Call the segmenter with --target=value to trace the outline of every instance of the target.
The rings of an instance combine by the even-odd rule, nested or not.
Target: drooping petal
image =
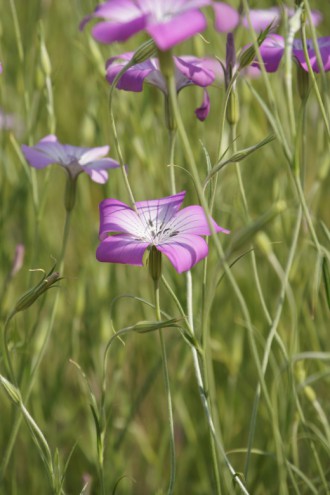
[[[207,90],[204,90],[203,98],[202,103],[199,107],[195,109],[195,113],[197,117],[200,121],[204,121],[207,117],[209,113],[210,109],[210,99]]]
[[[234,30],[238,26],[240,19],[239,12],[238,14],[237,10],[223,2],[214,2],[213,7],[215,14],[215,27],[217,31],[222,32],[229,32]]]
[[[169,242],[156,246],[157,249],[169,258],[175,269],[180,273],[191,269],[194,265],[207,256],[208,252],[208,247],[205,240],[197,235],[187,234],[180,234],[174,238]]]
[[[140,219],[146,229],[158,231],[161,225],[167,224],[178,211],[185,197],[185,191],[184,191],[177,194],[159,199],[139,202],[136,203]]]
[[[184,41],[192,36],[205,30],[206,26],[206,20],[203,14],[197,10],[190,10],[174,17],[166,22],[151,24],[147,25],[146,30],[154,40],[160,50],[165,51],[171,48],[175,45]]]
[[[95,39],[100,42],[105,44],[109,44],[115,42],[121,42],[125,41],[138,32],[146,28],[147,22],[147,16],[145,15],[140,16],[140,17],[127,22],[109,22],[105,21],[97,24],[92,28],[92,34]]]
[[[196,205],[192,205],[194,206],[189,206],[179,211],[171,221],[167,224],[167,228],[171,229],[171,231],[175,231],[180,234],[211,235],[211,231],[203,207]],[[230,232],[228,230],[221,227],[212,219],[210,219],[215,231],[224,233],[228,234]]]
[[[118,200],[109,198],[102,201],[99,206],[100,212],[100,220],[99,239],[104,240],[108,234],[113,232],[118,233],[126,233],[139,238],[141,234],[141,223],[138,216],[134,210],[133,210],[127,205]]]
[[[143,264],[143,256],[149,244],[150,243],[138,241],[127,235],[113,235],[102,240],[97,249],[96,254],[97,261],[105,262],[126,264],[142,266]]]
[[[157,70],[154,61],[148,60],[142,63],[137,64],[127,70],[120,78],[116,86],[119,89],[136,92],[142,92],[144,80],[153,72]],[[107,61],[106,68],[106,79],[111,85],[115,78],[118,74],[131,58],[133,54],[133,51],[129,54],[123,54],[123,56],[113,57]],[[121,59],[121,63],[117,61]]]
[[[175,57],[174,61],[177,68],[187,79],[193,83],[202,87],[206,87],[210,85],[214,82],[215,78],[215,73],[210,67],[207,60],[199,58],[192,56],[183,56],[179,57]],[[178,90],[182,88],[177,88]]]
[[[107,158],[102,159],[98,160],[84,166],[83,165],[83,170],[90,176],[93,181],[98,183],[103,184],[108,181],[108,174],[105,170],[111,168],[116,168],[120,167],[119,163],[113,159]]]

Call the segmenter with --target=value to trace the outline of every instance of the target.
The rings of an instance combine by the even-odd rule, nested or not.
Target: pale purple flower
[[[279,25],[282,17],[283,10],[284,8],[289,18],[293,16],[295,12],[295,9],[286,7],[284,6],[282,10],[280,7],[275,6],[267,9],[249,9],[249,15],[251,24],[254,30],[258,32],[265,30],[270,25],[272,25],[272,29],[276,29]],[[249,28],[249,24],[247,16],[241,16],[237,10],[223,2],[214,2],[213,6],[215,13],[215,27],[220,32],[226,32],[233,31],[241,23],[245,28]],[[321,12],[314,10],[310,12],[313,25],[315,26],[319,25],[323,18]]]
[[[277,70],[285,51],[285,40],[282,36],[275,34],[271,34],[265,39],[260,48],[260,53],[264,63],[265,69],[269,72],[274,72]],[[326,71],[330,71],[330,37],[322,37],[317,39],[324,70]],[[297,63],[306,71],[308,71],[308,67],[306,62],[301,39],[294,39],[293,41],[292,54]],[[312,39],[307,39],[307,46],[310,63],[313,71],[318,72],[320,71]],[[253,64],[257,65],[257,61]]]
[[[275,6],[267,9],[252,9],[249,11],[250,19],[253,29],[258,32],[265,30],[271,23],[273,28],[277,28],[280,23],[282,15],[282,9]],[[311,13],[311,17],[313,25],[315,26],[319,25],[323,18],[322,13],[314,9]],[[295,12],[295,9],[286,7],[284,7],[289,18],[293,16]],[[242,19],[242,25],[247,28],[249,28],[248,18],[245,15]]]
[[[212,0],[109,0],[97,6],[93,14],[85,17],[80,25],[81,30],[93,18],[100,18],[105,20],[95,25],[92,30],[92,34],[97,41],[108,44],[118,41],[125,41],[138,32],[144,30],[151,36],[159,49],[165,51],[198,33],[202,32],[206,27],[206,19],[199,9],[212,4]]]
[[[204,88],[210,85],[215,81],[216,77],[220,76],[221,68],[219,64],[208,58],[197,58],[193,56],[182,56],[180,57],[173,57],[175,70],[176,89],[178,93],[183,88],[194,84]],[[159,62],[157,58],[152,58],[131,67],[121,76],[116,87],[123,90],[137,92],[142,91],[144,83],[149,84],[158,88],[166,95],[167,91],[166,81],[159,67]],[[131,52],[110,58],[107,62],[106,67],[106,80],[111,84],[120,71],[132,58],[134,52]],[[205,89],[202,106],[194,111],[200,120],[205,120],[210,108],[210,101],[207,93]]]
[[[0,75],[3,71],[3,67],[1,61],[0,64]]]
[[[155,200],[136,202],[137,212],[124,203],[115,199],[105,199],[100,204],[100,224],[99,237],[101,241],[96,252],[97,260],[103,262],[118,263],[142,266],[144,254],[148,247],[153,246],[167,257],[179,273],[189,270],[209,253],[206,241],[200,236],[212,235],[202,206],[195,205],[186,207],[179,211],[185,196],[185,191],[174,195]],[[218,232],[229,233],[229,231],[219,226],[211,219],[214,230]]]
[[[223,2],[214,2],[213,7],[215,14],[215,27],[217,31],[222,32],[228,32],[232,31],[239,25],[240,21],[240,15],[238,11],[229,5]]]
[[[119,167],[119,163],[110,158],[104,157],[109,151],[109,146],[104,146],[92,148],[79,147],[60,143],[55,135],[48,135],[42,139],[34,146],[22,145],[22,150],[26,158],[30,165],[36,168],[41,169],[50,164],[56,163],[65,168],[71,178],[75,179],[80,173],[85,172],[89,175],[94,182],[101,183],[106,183],[108,176],[106,169]]]

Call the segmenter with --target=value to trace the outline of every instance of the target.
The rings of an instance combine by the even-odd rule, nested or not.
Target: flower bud
[[[239,105],[239,101],[237,92],[234,88],[230,93],[226,110],[226,115],[227,121],[230,125],[234,125],[238,123],[240,114]]]
[[[21,404],[22,399],[19,390],[10,382],[7,379],[0,375],[0,382],[3,387],[11,400],[12,400],[14,404],[18,405]]]
[[[53,272],[55,265],[48,274],[44,276],[40,282],[35,286],[26,292],[17,302],[12,312],[12,317],[16,313],[24,310],[28,308],[43,294],[54,285],[57,281],[61,280],[59,272]]]
[[[157,49],[155,44],[153,40],[151,39],[144,43],[136,50],[131,59],[132,65],[138,64],[143,62],[154,56],[157,52]]]
[[[265,256],[269,256],[272,252],[272,246],[270,241],[268,237],[265,233],[266,232],[260,231],[262,232],[257,233],[255,241],[257,246],[260,250]]]

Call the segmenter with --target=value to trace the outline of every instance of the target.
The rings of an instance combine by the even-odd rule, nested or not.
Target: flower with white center
[[[103,262],[118,263],[142,266],[145,251],[152,246],[168,258],[179,273],[189,270],[208,254],[208,245],[201,236],[212,234],[203,207],[196,205],[186,207],[179,211],[185,196],[185,191],[174,195],[155,200],[136,202],[136,212],[127,205],[115,199],[105,199],[100,204],[100,227],[99,234],[100,242],[96,254],[97,260]],[[214,219],[210,220],[216,232],[230,233],[229,231],[217,225]]]

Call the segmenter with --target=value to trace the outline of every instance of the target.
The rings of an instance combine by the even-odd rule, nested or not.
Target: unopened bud
[[[51,75],[52,70],[50,58],[45,44],[43,43],[42,43],[40,48],[41,50],[40,61],[41,59],[41,66],[43,71],[46,76],[50,77]]]
[[[265,232],[262,231],[256,234],[256,245],[265,256],[269,256],[272,252],[272,246],[270,241],[268,237],[265,233]]]
[[[11,400],[15,403],[13,404],[19,405],[21,402],[21,396],[19,390],[10,382],[7,379],[0,375],[0,382],[3,387]]]
[[[43,294],[49,289],[58,281],[61,279],[60,274],[52,270],[48,274],[44,276],[40,282],[35,286],[26,292],[17,302],[12,313],[13,314],[24,310],[28,308]]]
[[[157,48],[153,40],[151,39],[144,43],[136,50],[131,59],[132,65],[138,64],[143,62],[154,56],[157,52]]]
[[[226,115],[227,121],[230,125],[234,125],[238,123],[240,114],[239,103],[238,95],[236,90],[234,88],[230,93],[229,95],[228,102],[226,110]]]
[[[316,395],[312,387],[308,386],[304,387],[304,393],[308,400],[312,402],[315,402],[316,398]]]

